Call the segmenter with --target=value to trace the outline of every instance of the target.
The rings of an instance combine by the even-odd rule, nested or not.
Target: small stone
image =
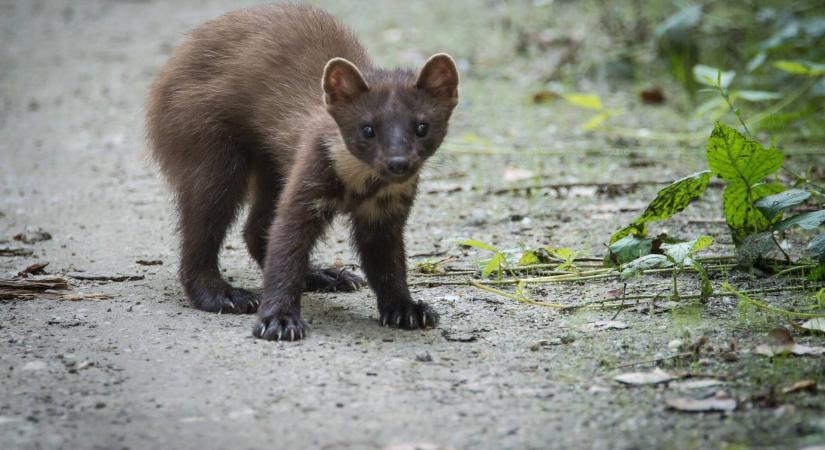
[[[21,370],[26,371],[40,371],[45,369],[48,367],[46,362],[37,360],[38,361],[31,361],[25,364],[24,365]]]

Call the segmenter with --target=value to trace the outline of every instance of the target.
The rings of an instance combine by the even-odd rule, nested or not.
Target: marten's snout
[[[411,165],[409,160],[407,157],[399,156],[395,156],[388,159],[386,164],[389,172],[397,176],[406,175],[410,170]]]

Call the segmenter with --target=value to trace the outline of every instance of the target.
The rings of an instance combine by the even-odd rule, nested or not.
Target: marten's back
[[[323,92],[321,82],[325,64],[334,57],[342,57],[365,69],[371,66],[369,58],[355,36],[338,19],[319,9],[294,5],[267,5],[229,13],[202,25],[193,31],[158,75],[151,89],[147,112],[147,132],[155,154],[163,165],[165,159],[196,152],[197,141],[221,139],[255,139],[268,146],[273,142],[293,143],[301,128],[300,117],[323,109]]]

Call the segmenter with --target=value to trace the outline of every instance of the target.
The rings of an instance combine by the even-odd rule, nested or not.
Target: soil
[[[48,274],[94,274],[70,278],[74,293],[104,293],[109,299],[58,300],[50,297],[0,301],[0,448],[279,448],[376,449],[429,444],[451,449],[638,448],[799,448],[825,443],[824,390],[780,394],[782,388],[808,378],[825,384],[825,356],[770,359],[750,353],[781,320],[738,310],[736,298],[716,297],[705,305],[667,305],[654,313],[626,311],[614,317],[628,328],[593,331],[588,323],[613,319],[615,311],[595,310],[573,314],[515,302],[466,285],[427,285],[447,278],[410,273],[414,297],[431,302],[443,318],[439,330],[405,331],[379,327],[372,292],[305,295],[303,313],[312,328],[308,339],[298,342],[264,342],[251,338],[252,316],[207,314],[190,308],[176,279],[177,241],[171,197],[144,150],[142,109],[149,82],[187,30],[210,17],[252,2],[129,0],[0,2],[0,240],[35,253],[0,257],[0,270],[7,279],[37,261],[49,261]],[[559,51],[597,51],[596,12],[577,2],[482,3],[468,0],[392,3],[334,0],[323,4],[355,29],[381,65],[417,65],[437,50],[455,54],[463,71],[462,102],[453,121],[449,141],[429,166],[407,234],[410,264],[452,256],[448,269],[474,269],[485,252],[460,248],[460,239],[474,238],[505,249],[546,245],[571,247],[583,255],[602,256],[609,234],[631,220],[656,192],[656,186],[631,186],[636,181],[672,180],[704,168],[701,140],[670,138],[670,132],[702,136],[710,124],[688,119],[676,104],[644,105],[633,83],[611,84],[600,74],[573,82],[571,90],[600,92],[608,106],[624,111],[613,121],[629,132],[581,132],[592,113],[554,100],[536,106],[531,101],[561,58],[557,53],[517,57],[514,24],[530,15],[553,16],[554,31],[582,43]],[[655,230],[686,238],[708,233],[718,237],[711,253],[731,254],[732,248],[717,205],[722,190],[712,187],[705,199]],[[713,375],[724,384],[682,391],[675,383],[637,387],[618,384],[612,377],[624,372],[652,370],[651,358],[671,372]],[[236,228],[228,237],[221,261],[225,276],[237,285],[257,290],[262,280]],[[552,303],[575,304],[604,297],[622,285],[616,280],[542,286],[531,295]],[[357,264],[347,242],[346,222],[340,221],[315,253],[319,264]],[[666,399],[712,397],[719,391],[737,400],[736,411],[690,414],[669,409]],[[781,285],[735,271],[713,280],[716,286],[726,279],[741,287]],[[650,277],[629,283],[629,292],[652,292],[670,286],[670,277]],[[579,187],[498,193],[489,191],[532,183],[582,183]],[[704,336],[707,342],[695,358],[677,359],[677,339],[688,345]],[[799,304],[810,292],[764,295],[766,301]],[[822,163],[822,157],[801,155],[789,160],[801,168]],[[687,274],[679,279],[684,292],[696,291],[696,278]],[[587,183],[632,183],[624,189],[599,189]],[[14,240],[20,232],[40,237],[50,232],[50,240]],[[797,336],[798,343],[823,346],[822,338]]]

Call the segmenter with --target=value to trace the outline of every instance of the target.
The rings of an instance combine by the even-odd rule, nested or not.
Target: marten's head
[[[387,182],[403,182],[417,174],[421,166],[438,148],[447,132],[449,118],[458,101],[459,76],[455,62],[448,54],[437,54],[428,59],[418,73],[404,70],[385,71],[371,69],[363,73],[348,60],[340,58],[331,59],[325,67],[323,82],[327,110],[337,124],[348,152],[371,169],[375,176]]]

